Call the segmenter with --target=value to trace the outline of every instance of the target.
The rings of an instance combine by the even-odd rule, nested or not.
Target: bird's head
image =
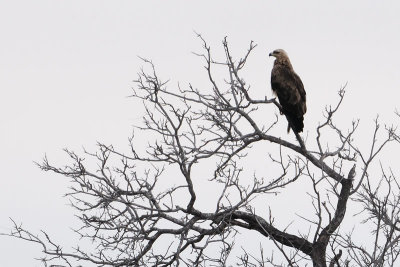
[[[268,54],[270,55],[268,56],[272,56],[276,58],[281,58],[283,57],[288,58],[288,56],[286,52],[287,51],[285,51],[282,49],[277,49],[272,52]]]

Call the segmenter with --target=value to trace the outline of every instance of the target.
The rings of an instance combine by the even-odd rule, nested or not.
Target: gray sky
[[[218,55],[222,52],[221,40],[227,35],[233,52],[238,56],[243,55],[252,39],[259,45],[250,59],[247,79],[253,85],[254,95],[271,97],[269,79],[273,60],[267,54],[278,47],[288,52],[295,70],[302,78],[307,92],[308,110],[305,120],[305,132],[310,131],[318,124],[324,106],[335,102],[337,90],[347,82],[347,95],[341,115],[348,125],[352,118],[360,118],[367,129],[379,112],[383,121],[392,122],[394,109],[399,108],[398,102],[400,83],[400,3],[396,1],[200,1],[196,3],[187,1],[22,1],[0,1],[0,171],[0,232],[8,231],[11,225],[9,216],[34,231],[45,229],[66,247],[71,244],[69,227],[75,222],[66,198],[61,197],[67,192],[68,179],[40,171],[33,163],[47,154],[51,162],[58,165],[67,162],[62,150],[67,147],[79,151],[83,147],[92,149],[97,141],[124,146],[135,122],[140,118],[140,110],[129,97],[136,74],[142,64],[137,55],[152,59],[162,79],[171,79],[171,84],[193,82],[200,85],[206,84],[201,61],[190,52],[201,50],[201,44],[195,36],[194,31],[201,33]],[[40,266],[33,258],[40,255],[40,247],[0,237],[0,266]]]

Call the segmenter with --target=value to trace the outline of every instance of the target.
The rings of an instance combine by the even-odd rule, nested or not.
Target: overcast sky
[[[40,161],[45,154],[57,165],[66,163],[62,150],[66,147],[79,151],[84,147],[93,148],[97,140],[124,146],[135,122],[141,117],[140,109],[129,97],[136,74],[142,64],[138,56],[152,59],[162,79],[171,79],[171,83],[194,81],[201,85],[204,76],[200,75],[202,62],[190,52],[201,50],[201,44],[193,32],[200,32],[218,54],[222,52],[221,40],[227,35],[233,51],[239,56],[245,52],[251,40],[259,44],[249,62],[249,77],[244,77],[253,82],[254,95],[271,96],[269,81],[273,61],[267,54],[278,47],[288,52],[295,70],[302,78],[307,92],[308,110],[305,120],[305,134],[318,124],[324,105],[333,103],[338,89],[347,83],[347,95],[342,112],[343,119],[360,118],[369,127],[378,112],[384,122],[394,120],[393,111],[398,108],[400,81],[400,1],[196,1],[72,1],[40,0],[0,1],[0,227],[0,232],[9,231],[11,224],[9,216],[33,231],[46,228],[60,243],[71,245],[69,227],[75,222],[67,199],[62,197],[67,191],[68,182],[65,178],[42,172],[35,166],[34,161]],[[0,266],[41,266],[32,258],[40,256],[40,247],[0,236]]]

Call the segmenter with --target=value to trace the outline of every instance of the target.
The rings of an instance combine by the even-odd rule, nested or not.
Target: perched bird
[[[306,112],[306,93],[302,82],[299,76],[294,71],[290,61],[286,52],[281,49],[277,49],[268,55],[276,58],[274,64],[271,75],[271,85],[273,92],[277,95],[280,104],[282,108],[281,112],[286,115],[289,122],[288,129],[288,133],[291,126],[296,133],[302,132],[304,127],[304,115]]]

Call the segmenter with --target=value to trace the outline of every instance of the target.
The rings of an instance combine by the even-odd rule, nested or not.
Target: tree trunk
[[[320,243],[316,243],[313,247],[313,250],[311,256],[313,263],[313,267],[327,267],[326,260],[326,245]]]

